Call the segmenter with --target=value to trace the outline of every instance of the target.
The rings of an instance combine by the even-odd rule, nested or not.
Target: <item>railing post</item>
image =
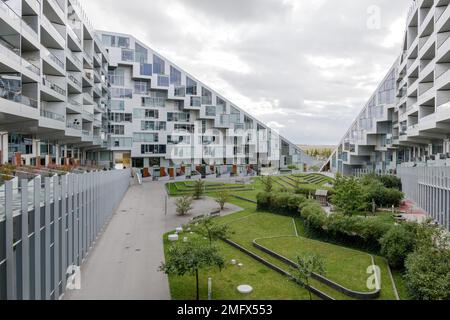
[[[42,284],[41,279],[41,187],[41,177],[39,176],[34,179],[34,288],[35,286],[34,299],[37,300],[41,300],[41,294],[42,290],[41,288]]]
[[[68,259],[67,240],[67,175],[63,175],[61,182],[62,186],[61,191],[62,191],[61,196],[61,215],[62,219],[61,226],[61,245],[62,249],[61,252],[62,256],[61,262],[62,262],[61,266],[61,270],[62,291],[65,292],[66,284],[66,275]]]
[[[58,300],[60,295],[59,287],[60,281],[60,276],[59,278],[60,270],[59,260],[60,258],[60,221],[59,217],[60,213],[59,199],[60,195],[59,176],[53,176],[53,193],[54,215],[54,244],[53,249],[54,253],[53,257],[54,257],[54,300]]]
[[[29,249],[29,221],[28,198],[28,180],[24,178],[21,182],[21,204],[22,222],[21,229],[22,227],[22,232],[21,236],[22,240],[22,300],[30,300],[30,263],[29,256],[30,258]]]
[[[13,181],[6,181],[5,184],[5,224],[6,230],[5,234],[6,236],[5,242],[6,248],[6,278],[7,300],[16,300],[17,298],[15,267],[14,249],[13,228]]]
[[[73,174],[69,174],[67,177],[68,185],[68,238],[68,263],[67,267],[73,265],[73,264],[75,260],[74,256],[73,243],[74,225],[73,218],[74,220],[73,207]],[[63,278],[66,279],[67,275]],[[65,273],[67,270],[66,268]]]
[[[44,253],[45,265],[44,263],[45,268],[44,273],[45,271],[45,300],[50,300],[51,296],[51,267],[50,262],[51,240],[50,220],[51,218],[51,203],[50,194],[51,190],[50,183],[50,178],[46,177],[45,180],[45,223],[44,234],[45,240]]]

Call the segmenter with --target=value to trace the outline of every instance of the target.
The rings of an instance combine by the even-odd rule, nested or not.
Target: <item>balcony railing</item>
[[[49,80],[45,78],[43,78],[42,81],[43,85],[51,89],[57,93],[64,96],[66,95],[66,90],[63,89]]]
[[[41,109],[40,113],[42,117],[43,117],[54,120],[61,122],[65,122],[65,115],[63,115],[50,111]]]
[[[49,57],[51,61],[52,61],[62,69],[65,69],[65,63],[59,58],[54,54],[44,47],[42,47],[42,50],[46,57]]]
[[[82,128],[81,124],[71,122],[67,122],[66,125],[67,128],[76,130],[81,131],[82,129]]]

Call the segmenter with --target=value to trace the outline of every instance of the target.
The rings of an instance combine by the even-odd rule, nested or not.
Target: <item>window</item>
[[[134,57],[135,55],[133,50],[126,49],[122,49],[122,61],[133,62],[134,62],[135,58]]]
[[[125,101],[121,100],[111,100],[111,102],[110,107],[111,111],[124,111],[125,107]]]
[[[130,39],[125,37],[119,37],[121,36],[117,37],[117,46],[121,48],[129,48],[130,46]]]
[[[167,116],[167,121],[170,122],[190,122],[190,113],[168,113]]]
[[[197,95],[197,82],[188,77],[187,76],[186,83],[186,94],[191,95]]]
[[[157,131],[166,130],[166,122],[150,121],[141,121],[141,130],[144,131]]]
[[[176,131],[187,132],[193,134],[194,134],[195,130],[195,125],[183,124],[175,124],[174,126],[174,130]]]
[[[202,104],[205,105],[212,104],[212,92],[207,89],[203,87],[202,88]]]
[[[161,87],[169,87],[169,77],[167,76],[158,75],[157,81],[157,85]]]
[[[219,97],[216,98],[217,109],[217,113],[220,114],[226,114],[226,101]]]
[[[201,107],[201,97],[191,97],[190,102],[191,102],[190,105],[192,107]]]
[[[146,76],[152,76],[152,64],[142,63],[140,66],[140,74]]]
[[[132,122],[132,114],[128,113],[110,113],[109,116],[109,120],[113,122],[119,123],[126,122]]]
[[[102,42],[105,47],[115,47],[116,45],[115,40],[115,36],[107,35],[102,35]]]
[[[124,135],[125,133],[125,127],[122,125],[108,125],[108,132],[109,134],[118,135]]]
[[[216,107],[214,106],[206,106],[206,110],[205,112],[206,116],[211,117],[215,117],[216,115]]]
[[[149,82],[145,81],[135,81],[134,85],[135,89],[134,92],[137,94],[147,95],[149,92],[150,86]]]
[[[166,145],[142,145],[141,148],[141,153],[144,154],[165,154],[166,152]]]
[[[166,99],[165,98],[157,97],[143,97],[141,101],[143,107],[159,107],[164,108],[165,106]]]
[[[133,141],[138,143],[142,143],[142,142],[146,143],[150,143],[159,142],[159,135],[156,133],[134,133],[133,136]]]
[[[131,148],[133,143],[132,139],[130,138],[125,138],[111,137],[109,141],[110,146],[114,148]]]
[[[155,55],[153,55],[153,72],[154,74],[163,75],[165,74],[165,61],[157,56]]]
[[[137,119],[158,119],[159,117],[159,112],[158,110],[142,109],[134,109],[133,112],[133,117]]]
[[[170,66],[170,84],[177,85],[177,86],[181,86],[181,72],[172,66]]]
[[[190,145],[191,143],[191,137],[189,136],[176,136],[168,135],[167,138],[167,143],[170,145],[186,144]]]
[[[137,42],[135,45],[135,61],[140,63],[143,64],[148,62],[148,50],[139,44]]]
[[[176,86],[174,89],[174,96],[179,97],[185,97],[186,93],[186,88],[183,86]]]
[[[128,99],[132,99],[133,95],[133,90],[129,89],[119,88],[112,88],[111,90],[111,94],[112,98]]]
[[[108,73],[109,82],[114,86],[124,86],[125,82],[125,70],[122,68],[118,68],[114,70],[109,70]]]

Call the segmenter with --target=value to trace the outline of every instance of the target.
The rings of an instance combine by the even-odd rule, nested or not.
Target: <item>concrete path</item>
[[[104,232],[100,237],[81,268],[82,275],[81,290],[67,291],[63,299],[71,300],[170,300],[168,280],[164,274],[157,271],[160,264],[164,259],[162,235],[187,222],[196,214],[207,214],[217,209],[217,205],[212,198],[194,202],[193,215],[186,217],[176,217],[173,199],[167,199],[167,215],[165,214],[166,200],[167,195],[164,183],[158,182],[151,182],[130,187],[116,213]],[[236,206],[227,205],[227,209],[224,213],[229,214],[243,209]]]

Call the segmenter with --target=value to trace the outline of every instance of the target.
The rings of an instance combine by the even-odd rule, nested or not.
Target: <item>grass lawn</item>
[[[253,240],[258,239],[258,243],[292,259],[298,254],[316,253],[324,258],[327,272],[325,276],[352,290],[367,292],[366,282],[369,275],[365,272],[371,264],[371,259],[369,254],[340,246],[310,239],[295,237],[297,231],[300,236],[306,235],[303,223],[300,218],[295,218],[263,212],[258,212],[255,204],[231,197],[230,202],[241,207],[243,211],[227,216],[217,218],[217,223],[228,224],[233,232],[230,239],[285,270],[290,272],[290,268],[280,261],[256,249],[252,244]],[[283,299],[292,300],[310,299],[307,291],[239,251],[222,242],[218,242],[222,253],[229,266],[224,270],[203,270],[200,277],[201,287],[201,299],[207,299],[207,277],[213,277],[214,298],[219,300],[242,299],[271,300]],[[180,277],[170,276],[169,280],[173,299],[195,299],[195,278],[190,276]],[[382,290],[380,299],[389,300],[395,298],[386,260],[380,257],[375,257],[375,263],[381,268]],[[238,190],[234,184],[229,189],[231,194],[239,195],[245,198],[256,200],[257,194],[263,190],[263,186],[259,178],[254,178],[251,186],[244,186],[253,190]],[[312,285],[338,300],[351,299],[344,295],[318,282],[313,280]],[[179,191],[191,186],[191,182],[187,183],[177,182],[166,185],[171,195],[183,195]],[[237,292],[236,287],[242,284],[248,284],[254,287],[254,293],[248,296],[242,296]],[[226,184],[214,183],[206,194],[213,197],[217,193],[216,188],[221,187],[226,189],[230,186]],[[234,258],[244,265],[243,269],[228,263]],[[165,235],[165,249],[170,245]],[[322,176],[310,178],[316,181]],[[260,239],[275,237],[275,239]],[[399,290],[403,292],[401,284]]]

